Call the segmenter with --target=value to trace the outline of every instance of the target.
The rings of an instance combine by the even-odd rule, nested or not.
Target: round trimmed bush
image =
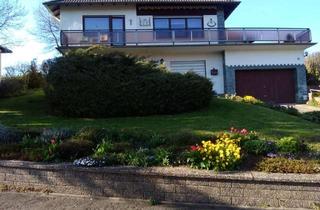
[[[52,112],[59,115],[75,117],[105,117],[128,116],[136,116],[158,114],[172,114],[191,111],[199,109],[208,106],[211,100],[212,94],[212,83],[207,79],[192,73],[183,74],[171,73],[164,68],[151,61],[147,61],[141,58],[116,52],[109,53],[106,47],[93,47],[88,49],[79,49],[68,53],[63,57],[57,58],[51,66],[48,76],[48,85],[46,89],[47,98]]]

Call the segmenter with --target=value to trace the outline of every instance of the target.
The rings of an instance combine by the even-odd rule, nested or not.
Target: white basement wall
[[[223,58],[221,53],[199,54],[196,55],[192,54],[169,54],[167,53],[162,55],[160,54],[153,54],[151,57],[152,59],[157,60],[164,59],[165,64],[170,70],[170,62],[173,61],[196,61],[205,60],[206,68],[206,76],[212,83],[213,81],[213,90],[219,94],[223,94],[224,93],[224,89],[223,68]],[[218,75],[213,76],[210,74],[212,68],[215,68],[219,70]]]
[[[227,66],[251,66],[272,65],[295,65],[304,64],[304,51],[302,50],[254,50],[246,51],[225,51],[225,61]]]

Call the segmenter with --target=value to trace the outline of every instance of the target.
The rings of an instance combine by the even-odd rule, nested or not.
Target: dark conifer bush
[[[212,94],[212,83],[207,79],[191,73],[183,74],[171,73],[164,68],[151,61],[147,61],[141,58],[123,54],[118,52],[108,52],[108,49],[103,47],[93,47],[85,50],[81,49],[71,51],[64,56],[56,59],[51,66],[48,76],[48,84],[46,90],[46,94],[52,113],[65,116],[78,117],[106,117],[129,116],[136,116],[158,114],[172,114],[191,111],[199,109],[208,106],[211,100]]]

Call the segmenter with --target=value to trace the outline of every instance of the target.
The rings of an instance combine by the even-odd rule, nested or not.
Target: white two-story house
[[[252,95],[262,100],[277,103],[287,103],[302,102],[307,100],[306,73],[304,63],[304,50],[312,45],[310,29],[304,28],[225,28],[225,21],[241,2],[233,0],[98,0],[54,0],[43,4],[60,20],[61,30],[61,46],[58,51],[64,52],[72,48],[86,47],[99,44],[109,46],[110,51],[115,50],[148,57],[166,65],[172,72],[183,72],[192,71],[211,80],[214,85],[214,91],[218,94]]]

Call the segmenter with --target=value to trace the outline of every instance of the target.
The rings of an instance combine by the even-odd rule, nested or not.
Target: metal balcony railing
[[[61,44],[63,47],[74,46],[88,46],[98,44],[116,46],[138,46],[149,45],[153,46],[160,45],[207,45],[230,44],[244,44],[267,43],[273,44],[292,43],[292,44],[299,43],[311,43],[311,33],[310,29],[297,29],[275,28],[225,28],[223,29],[201,29],[179,30],[136,30],[114,31],[101,30],[97,31],[67,31],[65,30],[61,31]]]

